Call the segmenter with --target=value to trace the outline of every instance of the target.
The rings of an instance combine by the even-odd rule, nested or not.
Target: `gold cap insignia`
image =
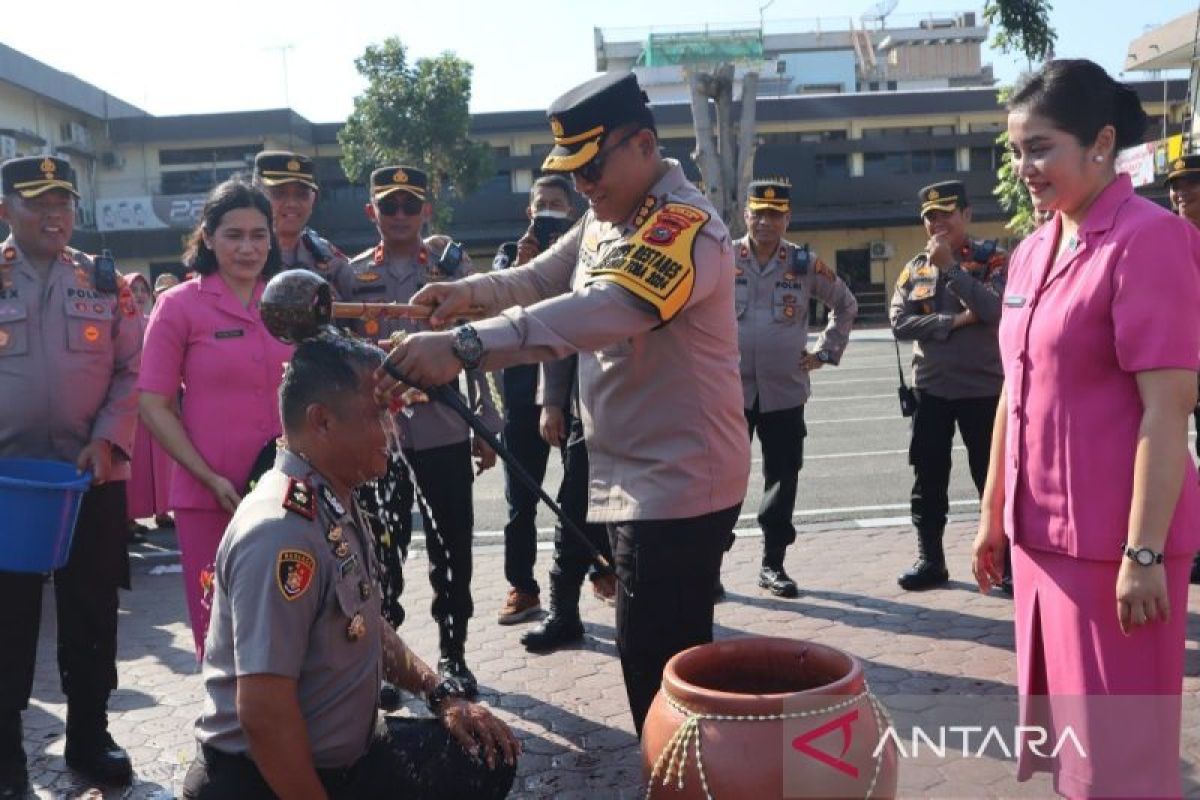
[[[930,190],[928,193],[927,199],[931,201],[938,200],[940,197],[940,193],[936,190]]]
[[[1182,159],[1177,159],[1173,165],[1173,169],[1179,170],[1180,169],[1184,169],[1187,163]]]
[[[288,160],[286,167],[289,172],[298,172],[301,170],[301,166],[300,162],[296,159]]]
[[[776,193],[774,188],[768,187],[763,193],[764,199],[770,200],[775,198]]]
[[[565,131],[561,122],[556,116],[550,117],[550,125],[552,133],[555,137],[562,137]]]
[[[52,159],[47,157],[43,160],[39,166],[39,168],[44,174],[45,180],[53,180],[55,176],[57,165]]]
[[[403,184],[408,182],[408,174],[402,169],[398,169],[393,175],[392,179],[394,183]]]

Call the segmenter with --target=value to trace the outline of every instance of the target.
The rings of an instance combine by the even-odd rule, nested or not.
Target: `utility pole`
[[[264,48],[267,50],[275,50],[279,51],[281,57],[284,107],[288,115],[287,127],[288,131],[288,144],[289,148],[295,148],[294,135],[292,123],[292,113],[290,103],[290,97],[288,75],[288,61],[287,54],[289,50],[294,49],[294,45],[290,44],[284,44],[279,46]]]

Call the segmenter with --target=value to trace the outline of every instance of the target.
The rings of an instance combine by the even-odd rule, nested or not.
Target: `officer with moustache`
[[[67,703],[66,764],[92,781],[123,786],[132,780],[131,760],[107,732],[108,697],[117,684],[118,588],[129,582],[125,491],[136,421],[136,382],[141,350],[141,315],[111,259],[94,257],[69,247],[79,197],[73,168],[62,158],[42,156],[10,160],[0,166],[0,218],[12,231],[0,248],[0,457],[66,461],[93,473],[93,484],[82,501],[68,562],[53,574],[57,616],[59,673]],[[43,574],[0,571],[0,628],[5,634],[0,653],[0,797],[23,797],[29,788],[20,717],[32,690],[42,602]],[[50,531],[29,531],[28,536],[46,536]]]
[[[464,421],[442,404],[424,402],[397,416],[407,461],[416,474],[410,476],[402,459],[394,458],[384,479],[378,483],[379,511],[396,549],[406,554],[410,538],[414,482],[424,501],[420,506],[430,562],[429,578],[434,591],[432,614],[439,626],[441,658],[437,667],[443,676],[456,679],[473,695],[478,683],[466,664],[465,649],[469,622],[474,610],[471,592],[473,524],[472,457],[480,472],[495,465],[496,455],[485,442],[473,436]],[[377,169],[370,176],[370,199],[365,212],[379,232],[380,243],[358,255],[335,279],[334,287],[341,298],[351,302],[408,302],[424,286],[459,277],[470,269],[467,260],[452,266],[421,235],[422,228],[432,215],[426,172],[410,166],[396,165]],[[398,330],[407,333],[429,329],[425,321],[364,319],[354,323],[355,332],[372,340],[386,338]],[[502,425],[485,376],[478,370],[468,374],[469,393],[477,399],[480,412],[494,434],[500,432]]]
[[[1004,380],[997,339],[1008,255],[992,241],[974,239],[967,234],[972,214],[963,182],[947,181],[924,187],[919,192],[921,218],[929,238],[925,250],[911,259],[898,278],[890,307],[891,326],[897,340],[913,342],[913,382],[919,403],[913,418],[909,459],[916,475],[911,494],[911,512],[918,539],[918,560],[897,579],[900,586],[908,590],[929,589],[949,582],[942,542],[948,511],[948,497],[953,439],[956,425],[966,447],[971,477],[981,493],[987,472],[995,410]]]
[[[445,332],[420,333],[409,338],[389,356],[390,368],[423,386],[451,382],[463,368],[495,369],[579,353],[578,392],[589,460],[589,521],[607,523],[617,573],[629,591],[618,590],[616,638],[634,725],[639,734],[668,659],[683,649],[712,640],[714,582],[747,486],[750,461],[737,367],[733,250],[727,229],[703,194],[685,178],[680,163],[661,157],[655,120],[634,74],[606,74],[582,84],[552,103],[548,116],[555,143],[542,170],[570,174],[590,207],[578,224],[527,265],[426,287],[412,299],[431,308],[434,326],[448,324],[473,305],[500,316]],[[380,371],[380,391],[392,391],[397,379]]]
[[[253,179],[264,191],[271,203],[274,229],[281,255],[284,269],[299,268],[308,269],[319,274],[332,284],[348,265],[348,259],[339,249],[308,226],[319,194],[319,189],[313,160],[306,155],[285,151],[261,151],[255,156]]]
[[[751,439],[757,431],[762,449],[764,491],[757,518],[763,532],[764,547],[758,583],[774,595],[791,599],[798,596],[798,587],[783,567],[786,548],[795,541],[796,531],[792,521],[806,433],[804,406],[811,393],[810,371],[839,363],[857,313],[857,302],[848,286],[814,252],[783,239],[790,219],[790,182],[779,179],[751,181],[745,212],[747,235],[735,243],[735,306],[737,315],[744,412]],[[809,298],[814,298],[830,309],[828,322],[812,349],[808,347]]]

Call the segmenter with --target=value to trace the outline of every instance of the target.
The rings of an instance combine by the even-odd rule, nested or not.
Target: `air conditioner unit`
[[[17,155],[17,142],[14,136],[0,135],[0,161],[15,158]]]
[[[871,241],[868,246],[871,260],[885,260],[894,257],[894,246],[891,242],[883,241]]]
[[[103,167],[112,170],[120,170],[124,168],[126,161],[124,154],[114,151],[106,151],[101,154],[100,160]]]

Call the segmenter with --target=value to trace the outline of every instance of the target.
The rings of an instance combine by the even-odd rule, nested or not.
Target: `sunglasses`
[[[376,201],[375,205],[379,213],[385,216],[394,216],[402,210],[406,216],[414,216],[420,213],[424,205],[423,200],[408,192],[399,192]]]
[[[611,147],[598,153],[592,160],[572,172],[572,175],[589,183],[597,183],[601,179],[608,160],[611,155],[640,133],[642,129],[636,129],[627,134]]]

